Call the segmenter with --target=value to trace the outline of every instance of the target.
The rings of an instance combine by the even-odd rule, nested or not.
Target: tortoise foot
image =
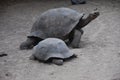
[[[61,59],[53,59],[52,62],[53,63],[57,65],[63,65],[63,60]]]

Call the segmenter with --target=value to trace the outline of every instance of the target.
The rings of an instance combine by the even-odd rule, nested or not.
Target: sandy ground
[[[25,0],[21,1],[17,0],[17,2],[9,3],[11,2],[1,2],[0,11],[0,54],[6,53],[9,56],[0,57],[0,80],[120,80],[120,1],[118,0],[87,0],[87,4],[81,5],[72,5],[70,4],[70,0],[29,0],[25,1]],[[74,9],[80,12],[84,12],[83,11],[87,13],[92,11],[93,9],[98,8],[101,14],[98,18],[85,27],[84,30],[85,34],[82,37],[81,44],[80,42],[81,48],[77,49],[71,49],[71,52],[78,54],[78,58],[72,60],[68,62],[65,62],[63,66],[59,66],[52,64],[48,64],[40,63],[36,61],[33,61],[29,60],[29,56],[32,54],[32,50],[19,50],[19,46],[21,42],[25,41],[27,35],[28,35],[33,23],[41,13],[47,10],[52,8],[56,8],[57,7],[66,7]],[[7,5],[4,4],[6,3]]]

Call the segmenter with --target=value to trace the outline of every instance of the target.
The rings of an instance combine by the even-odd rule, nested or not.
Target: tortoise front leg
[[[71,37],[70,35],[71,44],[70,45],[74,48],[79,48],[80,46],[79,45],[82,34],[83,33],[79,30],[76,30],[75,28],[74,33],[73,32]]]

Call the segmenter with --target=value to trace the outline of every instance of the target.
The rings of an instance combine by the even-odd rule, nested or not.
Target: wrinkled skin
[[[79,48],[80,46],[79,45],[82,34],[83,36],[84,31],[81,29],[84,27],[93,20],[95,19],[100,15],[98,11],[92,11],[94,12],[89,13],[91,14],[85,15],[83,17],[79,22],[75,29],[75,30],[72,31],[72,33],[70,33],[69,39],[70,43],[69,44],[74,48]]]

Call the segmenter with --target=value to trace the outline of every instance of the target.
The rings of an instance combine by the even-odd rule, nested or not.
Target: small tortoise
[[[90,22],[99,16],[99,12],[98,11],[94,11],[91,13],[87,15],[87,14],[85,15],[84,13],[80,13],[72,9],[68,8],[58,8],[54,9],[51,9],[41,14],[37,21],[34,23],[29,36],[28,36],[26,41],[21,44],[20,47],[21,50],[26,49],[30,49],[34,47],[36,45],[42,40],[48,38],[57,38],[61,39],[68,42],[67,43],[67,44],[72,46],[73,48],[77,48],[79,47],[79,43],[81,38],[81,36],[83,33],[83,32],[82,28],[88,24]]]
[[[69,48],[67,46],[64,42],[63,40],[56,38],[48,38],[38,43],[38,45],[36,45],[33,49],[33,53],[31,57],[29,58],[32,60],[36,60],[44,62],[46,62],[53,61],[51,62],[58,65],[62,65],[64,60],[67,59],[74,57],[76,57],[76,55],[70,52]]]

